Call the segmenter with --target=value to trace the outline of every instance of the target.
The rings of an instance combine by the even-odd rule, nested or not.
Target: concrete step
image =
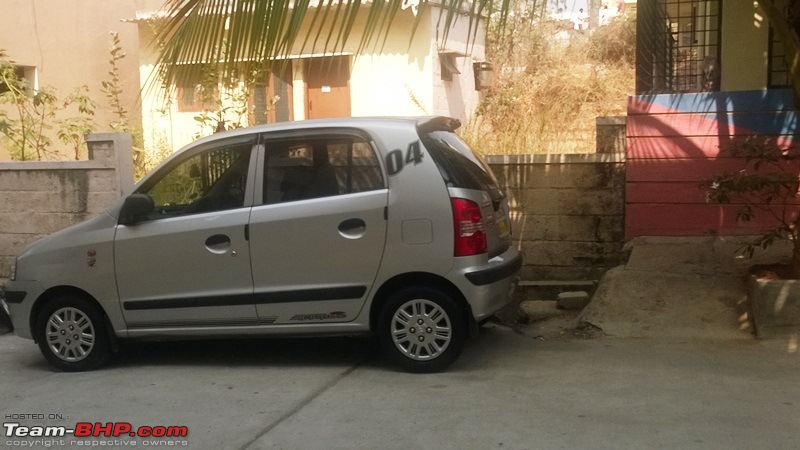
[[[544,300],[528,300],[520,303],[520,313],[523,317],[527,317],[527,321],[532,322],[540,321],[569,314],[569,311],[558,308],[556,301]]]
[[[542,299],[555,300],[561,294],[565,292],[571,292],[582,291],[588,293],[590,297],[596,289],[598,284],[598,280],[575,281],[553,280],[522,280],[518,285],[518,290],[525,293],[527,295],[537,299]]]
[[[569,292],[564,292],[559,294],[556,301],[558,307],[566,310],[577,311],[581,310],[589,304],[590,300],[589,292],[584,291],[573,291]]]

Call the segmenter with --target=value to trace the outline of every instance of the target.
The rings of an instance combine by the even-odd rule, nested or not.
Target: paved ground
[[[133,426],[180,425],[189,427],[188,438],[161,440],[198,449],[281,448],[285,449],[420,448],[486,449],[661,448],[796,448],[800,438],[800,353],[780,341],[664,341],[651,339],[573,338],[545,340],[498,325],[489,325],[467,345],[461,358],[446,374],[424,375],[400,374],[382,362],[367,339],[304,340],[266,340],[140,344],[127,348],[107,369],[81,374],[54,373],[31,342],[11,335],[0,336],[0,411],[6,423],[48,426],[71,426],[78,422],[130,422]],[[39,438],[3,438],[0,447],[16,449]],[[42,414],[44,419],[17,420],[15,414]],[[69,437],[55,447],[76,448]],[[102,437],[89,440],[97,445],[114,439]]]

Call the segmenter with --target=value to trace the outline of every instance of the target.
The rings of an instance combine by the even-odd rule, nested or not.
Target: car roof
[[[268,133],[309,129],[332,128],[361,128],[368,129],[377,125],[395,124],[401,126],[424,127],[428,125],[438,128],[444,127],[454,130],[460,126],[460,122],[456,119],[440,116],[404,116],[390,117],[357,117],[313,119],[257,125],[213,134],[190,143],[183,148],[193,147],[218,140],[261,133]],[[183,152],[179,149],[178,153]]]
[[[306,120],[282,122],[258,125],[221,132],[201,139],[195,142],[208,141],[258,133],[266,133],[284,131],[290,131],[307,129],[330,128],[342,128],[346,127],[365,128],[379,124],[389,124],[393,123],[406,126],[410,125],[415,126],[420,122],[431,117],[350,117],[346,118],[333,118],[311,119]]]

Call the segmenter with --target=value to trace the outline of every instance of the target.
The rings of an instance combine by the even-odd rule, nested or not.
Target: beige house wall
[[[473,68],[473,63],[486,61],[485,50],[486,34],[483,20],[475,33],[469,33],[470,21],[468,16],[463,15],[459,16],[454,26],[450,31],[446,41],[443,38],[440,21],[439,9],[433,9],[430,19],[432,33],[431,52],[436,58],[433,67],[433,107],[430,114],[448,116],[460,119],[464,123],[468,122],[481,99],[481,92],[476,90]],[[438,60],[441,54],[446,52],[450,52],[455,55],[465,55],[455,57],[454,62],[460,74],[453,74],[452,81],[443,81],[441,75],[441,66]]]
[[[766,18],[758,7],[758,3],[751,0],[726,0],[722,6],[721,90],[726,91],[756,90],[767,88],[768,62],[768,45],[769,25]]]
[[[430,32],[422,26],[409,47],[408,31],[413,25],[414,15],[408,10],[398,13],[395,25],[383,48],[368,47],[363,55],[355,57],[366,14],[354,25],[353,36],[337,54],[351,55],[350,77],[351,111],[352,116],[395,115],[423,115],[433,110],[432,77],[430,46],[431,39]],[[142,50],[142,63],[140,69],[143,91],[143,123],[145,141],[153,144],[158,141],[167,142],[175,149],[194,141],[200,129],[196,120],[197,112],[179,112],[175,103],[165,105],[160,97],[164,91],[151,89],[147,83],[153,72],[157,56],[150,48],[153,37],[149,24],[140,23],[139,43]],[[306,57],[326,55],[321,48],[302,48],[298,45],[292,53],[293,91],[293,111],[295,120],[305,120],[305,89],[303,68]],[[425,112],[412,101],[412,95],[424,105]]]
[[[433,86],[431,82],[434,58],[430,52],[431,30],[425,27],[430,11],[420,12],[424,16],[412,42],[409,37],[414,21],[414,17],[410,9],[398,13],[398,20],[383,48],[368,48],[364,54],[354,58],[350,80],[352,116],[410,116],[431,114],[433,107]]]
[[[97,104],[94,119],[96,132],[109,132],[109,123],[117,118],[113,113],[107,99],[100,90],[102,81],[109,80],[110,32],[117,32],[127,56],[119,63],[124,89],[123,100],[132,120],[137,122],[140,115],[138,104],[139,73],[137,69],[139,56],[136,24],[121,22],[126,18],[133,17],[137,8],[143,5],[141,0],[108,0],[88,2],[84,0],[3,0],[0,16],[0,46],[17,65],[29,67],[35,75],[35,84],[39,87],[49,86],[56,89],[59,99],[65,98],[77,87],[85,85],[89,88],[89,95]],[[0,161],[9,159],[8,151],[0,146]],[[53,134],[54,150],[62,146]]]
[[[351,116],[411,116],[435,114],[448,115],[466,121],[477,106],[480,92],[474,90],[473,60],[483,61],[485,53],[485,31],[481,27],[474,45],[467,45],[466,36],[469,19],[465,16],[460,19],[445,45],[437,34],[438,9],[430,8],[422,12],[421,24],[411,42],[409,36],[415,17],[410,9],[400,11],[390,34],[382,46],[368,46],[360,55],[356,55],[366,16],[366,10],[356,23],[351,38],[336,54],[349,55],[351,59],[350,76]],[[176,149],[196,139],[200,128],[196,120],[197,112],[179,112],[175,104],[164,104],[160,97],[164,92],[145,85],[153,73],[156,56],[150,45],[153,37],[148,23],[139,22],[139,43],[141,51],[140,77],[143,88],[142,108],[143,112],[142,124],[147,148],[168,145]],[[305,120],[306,98],[303,68],[306,57],[325,55],[322,48],[297,46],[292,53],[293,89],[292,93],[294,120]],[[442,81],[438,56],[439,50],[459,52],[465,54],[472,52],[474,56],[456,58],[460,73],[451,81]]]

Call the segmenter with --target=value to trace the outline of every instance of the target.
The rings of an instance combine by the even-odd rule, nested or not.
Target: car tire
[[[35,328],[37,342],[45,358],[54,366],[64,371],[74,372],[91,370],[107,362],[111,354],[111,345],[102,311],[92,302],[82,297],[69,295],[58,297],[48,302],[40,311]]]
[[[407,371],[415,373],[429,373],[438,372],[446,368],[456,360],[464,343],[467,329],[465,315],[462,308],[449,296],[437,289],[425,287],[414,287],[401,290],[393,294],[384,305],[378,318],[377,329],[377,336],[384,353],[389,359]]]

